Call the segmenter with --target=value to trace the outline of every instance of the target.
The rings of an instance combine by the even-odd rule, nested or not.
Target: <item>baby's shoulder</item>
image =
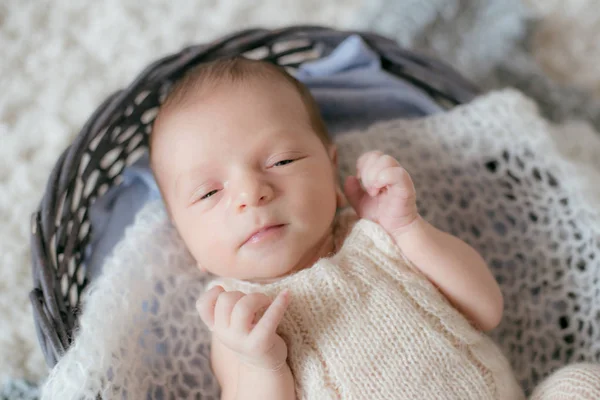
[[[405,260],[401,250],[388,232],[379,223],[366,219],[359,218],[355,211],[351,209],[345,209],[338,213],[336,226],[334,230],[334,235],[336,254],[340,253],[347,253],[343,250],[349,250],[353,255],[358,248],[360,253],[378,253],[382,252],[395,259]]]

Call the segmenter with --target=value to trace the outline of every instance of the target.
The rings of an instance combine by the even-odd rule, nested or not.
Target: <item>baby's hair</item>
[[[284,68],[270,62],[254,60],[239,56],[227,58],[223,58],[199,64],[191,69],[180,79],[175,83],[159,109],[157,120],[171,110],[183,105],[197,96],[209,95],[210,90],[216,89],[221,83],[239,83],[253,79],[278,79],[292,86],[299,94],[309,116],[311,125],[317,135],[326,146],[331,144],[324,121],[323,121],[317,104],[307,87],[287,72]],[[152,154],[152,134],[149,141],[150,157]]]

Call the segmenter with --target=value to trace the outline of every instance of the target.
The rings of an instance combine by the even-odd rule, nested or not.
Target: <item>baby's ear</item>
[[[348,202],[343,190],[339,184],[337,185],[336,186],[336,205],[338,209],[340,209],[345,208],[348,204]]]
[[[348,203],[343,190],[340,184],[336,182],[336,202],[337,208],[342,208],[346,207]],[[328,148],[328,154],[334,168],[334,172],[336,177],[338,176],[338,170],[337,172],[338,165],[337,148],[335,144],[330,144]]]
[[[336,168],[338,167],[337,149],[336,145],[332,144],[330,144],[328,148],[328,154],[331,161]]]

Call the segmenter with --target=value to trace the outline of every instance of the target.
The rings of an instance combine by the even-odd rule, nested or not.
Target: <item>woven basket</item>
[[[380,57],[384,69],[422,89],[434,99],[448,108],[471,100],[478,92],[476,88],[448,66],[434,59],[399,48],[395,42],[372,33],[343,31],[314,26],[295,26],[278,30],[255,29],[245,30],[210,43],[187,47],[178,53],[163,58],[148,66],[128,87],[109,96],[91,116],[72,144],[62,154],[52,172],[39,208],[32,216],[32,228],[31,244],[34,287],[30,294],[38,338],[48,365],[53,367],[71,344],[77,326],[81,295],[88,282],[84,257],[91,235],[88,208],[111,187],[120,183],[123,169],[137,160],[147,149],[148,138],[156,110],[172,84],[189,68],[197,64],[222,57],[241,54],[251,58],[267,60],[293,70],[304,62],[326,56],[349,35],[358,34]]]

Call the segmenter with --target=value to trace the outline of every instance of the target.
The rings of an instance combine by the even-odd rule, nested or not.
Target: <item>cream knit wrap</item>
[[[524,397],[506,359],[496,345],[485,335],[473,328],[461,313],[454,309],[428,279],[410,264],[390,237],[379,225],[367,220],[359,220],[351,230],[339,251],[330,258],[323,258],[311,267],[272,283],[263,284],[221,279],[210,283],[222,285],[226,290],[238,290],[248,293],[259,291],[273,296],[283,289],[291,290],[292,300],[278,331],[288,345],[288,362],[294,375],[298,399],[318,400],[337,399],[454,399],[473,400],[496,399],[516,400]],[[344,211],[338,220],[337,238],[343,237],[355,218],[353,213]]]

